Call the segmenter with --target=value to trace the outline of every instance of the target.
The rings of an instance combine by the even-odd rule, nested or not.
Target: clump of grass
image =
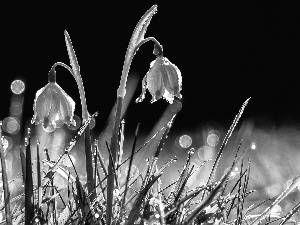
[[[124,132],[125,123],[122,119],[123,100],[126,92],[126,82],[131,62],[135,53],[142,44],[150,40],[154,42],[154,52],[157,58],[162,57],[162,47],[155,38],[144,38],[147,27],[157,9],[156,4],[142,17],[135,29],[128,47],[119,88],[117,92],[117,98],[112,125],[107,130],[110,141],[104,138],[91,144],[89,125],[97,113],[90,115],[87,110],[86,101],[78,64],[69,34],[65,32],[66,43],[72,69],[63,64],[59,63],[67,68],[75,78],[79,89],[82,106],[83,124],[57,161],[51,161],[47,148],[44,152],[47,158],[42,160],[45,170],[40,169],[39,140],[37,144],[37,168],[32,168],[32,162],[30,146],[31,137],[29,129],[20,153],[24,189],[24,193],[10,199],[10,196],[0,129],[0,151],[4,197],[5,201],[2,207],[6,214],[6,224],[99,224],[103,225],[160,224],[184,225],[201,224],[245,224],[256,225],[262,222],[267,224],[278,221],[282,224],[289,221],[294,214],[299,211],[299,203],[284,217],[273,219],[272,209],[289,194],[299,181],[300,175],[294,178],[292,182],[280,196],[265,211],[258,215],[249,215],[252,211],[263,203],[244,209],[245,199],[255,190],[248,190],[251,162],[244,168],[246,150],[240,152],[241,143],[238,148],[230,169],[216,182],[215,175],[223,150],[250,99],[246,100],[235,118],[225,138],[212,167],[207,183],[203,185],[199,185],[191,189],[187,184],[192,175],[208,161],[205,161],[196,168],[191,163],[191,158],[194,153],[194,149],[190,149],[186,161],[175,182],[168,184],[163,188],[162,174],[167,167],[176,161],[177,157],[171,158],[163,167],[158,167],[157,163],[162,149],[175,118],[181,107],[180,101],[172,100],[172,108],[162,120],[159,129],[141,147],[137,148],[137,142],[139,134],[139,123],[137,126],[130,156],[123,160]],[[83,183],[69,154],[82,135],[84,139],[84,149],[86,157],[86,166],[87,182]],[[152,151],[154,155],[146,160],[147,167],[146,171],[141,173],[133,165],[133,160],[150,142],[154,143]],[[229,175],[237,165],[241,165],[239,176],[233,188],[225,196],[225,191],[229,181]],[[56,185],[53,178],[58,175],[63,177],[67,182],[67,198],[63,197],[60,189]],[[66,157],[70,160],[76,176],[61,166]],[[37,185],[33,185],[32,170],[37,169]],[[124,179],[121,169],[128,162],[128,169]],[[109,162],[107,166],[102,155],[107,150]],[[166,86],[179,84],[173,81],[164,81]],[[154,101],[163,96],[158,91],[153,97]],[[154,69],[149,72],[151,76],[163,68]],[[43,126],[49,124],[49,118],[47,117]],[[169,188],[173,188],[167,196],[165,191]],[[64,208],[59,208],[59,199]],[[167,71],[178,72],[178,68]],[[179,92],[172,95],[179,97]],[[11,212],[11,206],[14,202],[14,207]],[[52,82],[56,79],[52,77]],[[149,90],[152,95],[153,90]]]

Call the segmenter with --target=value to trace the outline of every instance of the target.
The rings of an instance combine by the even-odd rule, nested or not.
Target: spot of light
[[[10,106],[10,114],[14,116],[17,116],[21,114],[22,112],[22,104],[18,102],[12,102]]]
[[[198,156],[200,159],[201,160],[205,161],[211,159],[213,156],[213,149],[211,147],[207,146],[203,146],[199,148],[198,151]]]
[[[191,146],[192,142],[192,138],[188,135],[182,135],[179,139],[179,145],[183,148],[187,148]]]
[[[253,150],[257,149],[255,148],[257,147],[255,142],[252,142],[251,145],[251,149]]]
[[[3,148],[5,152],[3,153],[7,154],[5,153],[12,148],[13,144],[13,142],[11,138],[7,136],[2,136],[2,140]]]
[[[95,127],[96,123],[95,118],[92,118],[89,124],[89,128],[92,129]]]
[[[23,81],[19,80],[14,80],[11,84],[10,89],[11,87],[11,90],[13,93],[18,95],[19,94],[23,93],[23,92],[25,89],[25,85]]]
[[[7,133],[11,134],[15,134],[19,132],[20,128],[20,123],[17,118],[12,117],[8,117],[3,120],[3,130]]]
[[[69,157],[66,157],[66,158],[63,163],[66,167],[72,167],[72,163],[73,162],[74,165],[76,161],[74,156],[70,155],[70,157],[69,159]],[[72,162],[71,163],[70,159],[71,158],[72,161]]]
[[[212,133],[208,135],[207,140],[207,144],[213,147],[218,145],[219,141],[219,136],[217,134],[213,133]]]
[[[96,219],[99,218],[99,213],[95,213],[95,217]]]

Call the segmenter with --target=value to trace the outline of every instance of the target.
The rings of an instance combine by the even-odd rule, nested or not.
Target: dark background
[[[270,120],[277,126],[287,123],[297,125],[300,120],[299,100],[300,92],[298,79],[300,72],[299,64],[300,54],[300,9],[298,1],[226,1],[222,2],[208,1],[204,3],[191,4],[158,2],[158,12],[153,18],[145,36],[153,36],[164,46],[164,55],[181,69],[183,80],[183,107],[174,124],[173,130],[193,130],[207,123],[217,124],[227,130],[242,104],[248,97],[252,97],[242,119],[252,119],[257,126],[267,127]],[[48,72],[55,62],[59,61],[69,64],[64,38],[64,30],[69,31],[80,66],[86,94],[89,113],[99,112],[96,131],[100,131],[104,125],[114,103],[123,65],[126,49],[135,26],[141,17],[154,3],[147,1],[135,4],[127,3],[71,4],[67,7],[57,4],[12,7],[2,8],[1,21],[1,84],[0,91],[1,101],[0,118],[4,119],[8,114],[11,93],[10,84],[15,78],[21,78],[26,82],[24,118],[31,118],[33,114],[32,106],[36,91],[46,85]],[[168,104],[164,99],[150,105],[150,95],[148,91],[145,101],[139,104],[131,103],[126,118],[126,125],[129,130],[134,128],[141,121],[141,128],[149,132]],[[141,79],[133,99],[140,95],[142,78],[148,70],[151,61],[155,59],[152,53],[153,43],[148,43],[142,47],[136,55],[130,71]],[[81,115],[80,101],[75,81],[65,68],[57,68],[57,82],[77,103],[76,114]]]

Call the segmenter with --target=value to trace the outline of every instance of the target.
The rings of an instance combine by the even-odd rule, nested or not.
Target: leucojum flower
[[[49,83],[44,87],[37,91],[36,96],[34,102],[34,114],[33,118],[31,122],[37,125],[42,123],[43,127],[46,131],[52,131],[56,128],[61,126],[64,124],[71,125],[75,125],[75,120],[73,119],[75,107],[75,103],[71,97],[56,83],[56,78],[55,69],[56,65],[61,65],[68,69],[72,73],[71,69],[67,66],[62,63],[56,63],[51,69],[48,75],[48,79]]]
[[[145,98],[146,88],[152,96],[151,104],[152,103],[162,98],[166,99],[171,105],[175,97],[182,98],[180,92],[182,88],[182,78],[181,73],[177,66],[170,62],[167,58],[162,56],[162,49],[159,50],[155,49],[154,52],[158,50],[157,57],[155,60],[151,62],[149,71],[147,73],[142,82],[142,92],[140,96],[135,102],[141,102]],[[161,45],[156,45],[156,47],[160,46]]]

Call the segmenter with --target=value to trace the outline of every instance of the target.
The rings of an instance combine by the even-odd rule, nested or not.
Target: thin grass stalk
[[[125,225],[129,225],[134,224],[134,223],[137,218],[139,214],[139,209],[147,193],[151,187],[157,180],[162,174],[157,175],[159,176],[154,176],[147,184],[144,189],[143,189],[140,191],[138,196],[132,208],[128,217],[128,219],[125,224]]]
[[[38,197],[37,212],[38,216],[41,216],[41,209],[42,193],[41,182],[40,165],[39,148],[39,144],[40,144],[38,140],[37,143],[37,181],[38,193]]]
[[[20,152],[21,166],[22,172],[23,184],[25,187],[26,173],[26,158],[24,152],[25,145],[24,147],[23,145],[21,149],[20,147]]]
[[[52,168],[48,171],[43,180],[44,186],[47,186],[53,178],[54,174],[58,168],[62,163],[65,159],[69,153],[75,145],[81,135],[82,135],[89,124],[92,118],[93,118],[98,115],[98,112],[97,112],[90,116],[89,116],[88,120],[84,123],[77,133],[77,135],[73,138],[69,144],[69,146],[65,149],[64,153],[55,164]]]
[[[2,121],[0,121],[0,152],[2,171],[2,177],[4,196],[5,208],[5,212],[6,224],[11,225],[12,223],[11,219],[10,200],[10,194],[8,185],[6,167],[6,163],[4,153],[4,151],[2,139]]]
[[[130,158],[129,165],[126,177],[125,188],[122,201],[121,204],[120,210],[121,209],[120,215],[121,215],[117,223],[118,225],[120,221],[120,220],[122,217],[123,209],[123,205],[124,207],[127,192],[128,186],[130,175],[133,159],[135,148],[137,140],[139,129],[139,125],[140,125],[138,122],[135,132],[134,140],[133,144]]]
[[[213,166],[210,173],[207,183],[208,184],[213,180],[216,168],[219,162],[223,151],[225,146],[227,143],[230,137],[234,130],[234,129],[243,113],[244,110],[248,103],[250,99],[249,97],[243,104],[235,118],[223,141],[217,156],[213,164]],[[205,190],[202,195],[201,199],[202,201],[205,195]]]
[[[26,150],[26,171],[25,190],[25,225],[27,225],[31,224],[31,221],[34,216],[34,205],[33,186],[32,171],[30,143],[30,128],[28,128],[27,133],[27,140],[25,144]]]
[[[262,214],[253,221],[252,221],[250,225],[256,225],[271,211],[274,206],[280,202],[297,186],[300,179],[300,174],[298,174],[292,181],[290,185],[284,190],[272,204],[271,206],[266,209],[265,210]]]

